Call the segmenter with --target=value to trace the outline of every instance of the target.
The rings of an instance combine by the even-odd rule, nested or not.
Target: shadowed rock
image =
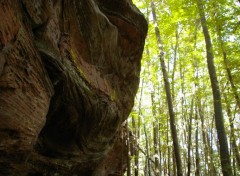
[[[56,174],[63,175],[112,175],[122,174],[126,166],[126,151],[125,138],[121,131],[121,125],[130,113],[139,82],[140,62],[147,30],[147,23],[142,15],[130,0],[26,0],[16,1],[0,1],[0,132],[0,175],[52,175]]]

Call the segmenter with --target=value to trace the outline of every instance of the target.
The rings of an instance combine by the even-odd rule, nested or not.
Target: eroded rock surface
[[[99,176],[112,175],[121,175],[126,167],[127,154],[125,140],[121,126],[128,116],[133,105],[134,97],[138,88],[140,68],[140,62],[147,30],[147,24],[143,16],[130,0],[24,0],[14,1],[0,1],[0,175],[94,175]]]

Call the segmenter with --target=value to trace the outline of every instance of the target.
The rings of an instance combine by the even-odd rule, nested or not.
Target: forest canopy
[[[127,175],[221,175],[240,175],[240,169],[240,97],[240,1],[234,0],[214,0],[210,1],[196,0],[134,0],[135,4],[145,16],[148,22],[149,28],[142,60],[141,76],[140,85],[135,101],[135,105],[128,119],[127,123],[130,130],[128,138],[129,156]]]

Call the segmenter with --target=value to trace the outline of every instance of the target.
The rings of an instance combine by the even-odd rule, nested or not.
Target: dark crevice
[[[54,86],[54,95],[51,100],[48,114],[47,115],[47,119],[46,123],[39,136],[38,143],[38,150],[46,155],[51,156],[60,156],[62,153],[55,149],[61,149],[63,146],[66,147],[66,145],[72,144],[76,135],[76,127],[71,122],[71,118],[69,118],[73,115],[69,112],[68,104],[65,100],[64,95],[64,87],[66,84],[62,71],[55,65],[51,62],[51,58],[43,54],[42,55],[43,61],[48,74],[50,79]],[[61,146],[61,148],[58,147]]]
[[[10,129],[1,129],[0,127],[0,142],[1,140],[1,136],[4,136],[2,135],[6,136],[6,135],[11,139],[15,139],[16,140],[20,138],[20,132],[16,130]]]
[[[80,89],[75,86],[70,77],[70,75],[65,75],[63,68],[63,66],[52,58],[45,54],[41,52],[41,57],[42,59],[49,77],[54,87],[54,95],[51,100],[48,114],[47,115],[47,120],[39,136],[37,144],[35,148],[38,152],[44,156],[55,158],[64,158],[77,155],[75,154],[79,152],[79,143],[76,142],[77,138],[77,135],[80,135],[78,130],[81,122],[84,116],[84,112],[85,104]],[[74,94],[75,96],[69,95]]]

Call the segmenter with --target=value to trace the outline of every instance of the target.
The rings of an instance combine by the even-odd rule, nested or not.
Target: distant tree
[[[231,176],[232,174],[230,157],[228,147],[227,139],[224,126],[224,120],[222,110],[221,95],[219,85],[217,78],[214,62],[213,47],[211,42],[211,38],[209,32],[205,16],[205,13],[202,0],[197,0],[197,6],[198,8],[201,21],[202,28],[206,44],[207,60],[208,69],[211,83],[214,102],[214,108],[216,129],[217,129],[218,138],[220,149],[220,155],[222,170],[224,176]]]
[[[163,45],[158,27],[156,14],[155,10],[155,6],[153,0],[151,0],[151,2],[152,14],[155,27],[155,32],[157,40],[157,43],[159,47],[159,57],[161,65],[164,82],[165,89],[166,93],[167,100],[169,113],[170,119],[170,125],[173,143],[174,149],[174,153],[176,160],[177,170],[177,174],[178,176],[182,176],[183,174],[182,169],[182,165],[179,146],[178,140],[176,127],[175,120],[175,116],[173,108],[173,104],[172,99],[170,86],[168,78],[168,74],[166,68],[164,57]]]

